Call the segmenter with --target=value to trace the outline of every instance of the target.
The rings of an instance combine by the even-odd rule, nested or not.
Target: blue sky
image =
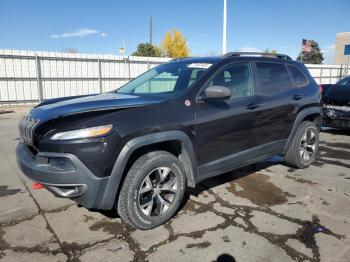
[[[73,47],[83,53],[95,53],[118,54],[118,48],[123,46],[123,41],[126,41],[127,53],[134,51],[138,43],[148,41],[148,26],[149,16],[153,15],[153,40],[154,44],[160,44],[165,32],[174,28],[181,30],[187,39],[192,55],[207,55],[213,53],[220,53],[222,44],[222,16],[223,0],[178,0],[174,1],[160,0],[130,0],[126,1],[118,0],[112,1],[102,0],[98,1],[84,0],[21,0],[0,0],[0,48],[13,49],[59,51]],[[302,38],[317,40],[326,57],[331,60],[332,52],[335,42],[335,34],[339,32],[350,31],[350,0],[228,0],[228,50],[232,51],[245,50],[261,50],[268,48],[296,57],[299,51]]]

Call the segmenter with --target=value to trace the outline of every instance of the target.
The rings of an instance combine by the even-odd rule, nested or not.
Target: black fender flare
[[[310,107],[304,109],[299,112],[295,121],[291,132],[287,142],[284,148],[284,153],[287,151],[294,138],[299,127],[301,122],[307,117],[314,114],[319,114],[322,120],[322,115],[323,115],[321,107]]]
[[[195,186],[197,176],[195,170],[197,169],[196,164],[196,159],[195,154],[192,143],[190,139],[186,133],[181,131],[163,131],[165,132],[160,132],[146,135],[132,139],[128,141],[119,154],[112,170],[111,175],[108,182],[101,202],[99,206],[100,209],[110,209],[112,208],[118,191],[121,185],[121,180],[127,163],[130,157],[135,150],[144,146],[151,145],[156,143],[176,140],[181,142],[182,146],[183,157],[186,162],[184,168],[186,172],[187,181],[187,185],[191,187]]]

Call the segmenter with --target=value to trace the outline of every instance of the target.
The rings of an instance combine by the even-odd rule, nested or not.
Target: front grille
[[[26,115],[21,122],[19,126],[19,129],[21,140],[25,143],[29,145],[33,145],[33,139],[35,127],[38,125],[39,121],[39,120],[34,119],[31,115]]]
[[[323,119],[323,124],[326,126],[343,127],[346,128],[350,128],[350,120],[340,119],[325,119],[324,121]]]

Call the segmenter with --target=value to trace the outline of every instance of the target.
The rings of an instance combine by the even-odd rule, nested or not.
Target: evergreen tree
[[[136,51],[132,53],[132,56],[136,56],[153,57],[160,57],[162,56],[160,48],[149,43],[140,43],[138,46]]]
[[[310,40],[311,50],[311,52],[308,52],[302,51],[302,60],[301,58],[301,54],[300,52],[297,58],[298,61],[301,61],[306,64],[322,64],[323,59],[324,61],[323,55],[321,51],[317,42],[313,40]]]

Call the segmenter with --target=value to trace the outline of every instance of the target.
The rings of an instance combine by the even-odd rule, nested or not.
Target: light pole
[[[223,18],[223,42],[222,51],[223,55],[227,53],[227,0],[224,0]]]

